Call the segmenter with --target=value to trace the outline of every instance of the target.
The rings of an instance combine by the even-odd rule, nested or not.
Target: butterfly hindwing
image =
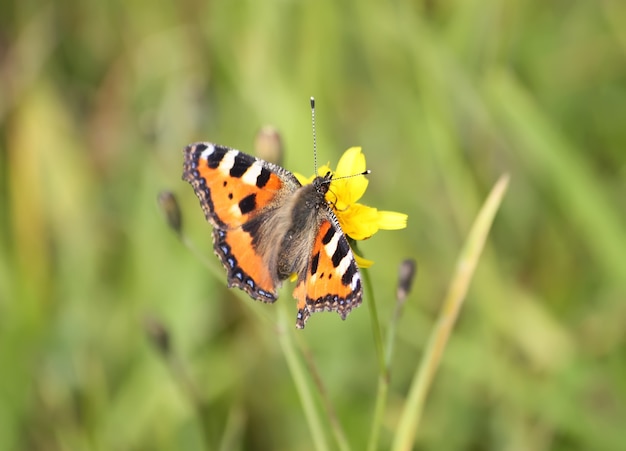
[[[308,267],[305,273],[298,276],[298,283],[293,293],[297,301],[298,314],[296,326],[302,329],[311,313],[319,311],[337,311],[343,319],[362,302],[362,285],[359,271],[348,242],[332,212],[327,211],[328,215],[322,219],[314,241],[311,255]]]
[[[213,233],[214,247],[216,252],[227,271],[228,287],[235,286],[243,290],[253,298],[265,302],[274,302],[277,298],[275,279],[260,255],[256,253],[252,244],[253,237],[243,229],[225,230],[215,228]]]

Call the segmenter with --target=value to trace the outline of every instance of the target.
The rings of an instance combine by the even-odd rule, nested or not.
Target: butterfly
[[[336,311],[343,319],[362,302],[362,281],[353,253],[334,213],[325,197],[332,179],[331,173],[316,177],[311,184],[303,186],[293,174],[284,168],[231,148],[201,141],[184,148],[184,164],[183,179],[191,184],[208,221],[213,227],[213,243],[215,252],[226,270],[228,286],[240,288],[254,299],[271,304],[277,299],[277,290],[285,280],[296,274],[297,282],[293,294],[297,302],[296,328],[303,328],[311,313],[321,311]]]

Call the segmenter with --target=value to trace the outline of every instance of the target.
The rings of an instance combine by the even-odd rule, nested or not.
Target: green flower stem
[[[235,449],[242,449],[241,443],[243,440],[245,419],[245,415],[243,409],[240,405],[235,405],[230,409],[218,449],[220,451],[229,451]]]
[[[214,437],[210,426],[212,417],[210,408],[198,389],[196,384],[186,367],[185,363],[175,349],[171,349],[166,353],[160,353],[171,374],[173,379],[180,387],[182,392],[187,398],[196,413],[199,426],[204,442],[205,449],[210,450],[214,449]]]
[[[500,177],[480,211],[471,229],[458,261],[456,271],[452,279],[435,328],[431,334],[422,363],[415,373],[395,437],[392,450],[396,451],[412,449],[423,410],[425,399],[451,332],[465,297],[494,218],[508,186],[509,176],[506,174]]]
[[[380,375],[377,393],[376,404],[373,422],[370,437],[368,444],[368,451],[374,451],[377,447],[387,401],[390,379],[391,363],[395,341],[396,330],[396,326],[401,314],[404,303],[396,303],[396,307],[394,311],[394,315],[390,322],[387,337],[387,344],[385,348],[384,364],[385,368],[385,372]]]
[[[396,334],[396,329],[398,321],[401,315],[402,309],[404,305],[404,302],[396,302],[396,305],[392,319],[390,322],[387,337],[387,344],[385,350],[385,366],[388,373],[391,366],[391,360],[392,360]]]
[[[401,313],[402,307],[404,303],[396,303],[394,315],[390,323],[387,338],[387,345],[385,349],[384,363],[385,371],[379,375],[379,380],[374,417],[368,445],[368,451],[373,451],[377,449],[378,442],[386,405],[390,380],[390,375],[391,361],[393,354],[396,326]]]
[[[278,334],[279,342],[302,404],[305,415],[311,434],[315,448],[319,451],[325,451],[329,449],[324,432],[319,414],[315,404],[310,383],[306,376],[306,372],[303,363],[299,358],[294,347],[293,336],[293,331],[289,329],[284,303],[281,303],[278,314]]]
[[[382,425],[387,399],[389,383],[389,378],[385,375],[379,375],[375,408],[370,435],[368,442],[368,451],[373,451],[377,449],[379,440],[380,432]]]
[[[339,421],[338,416],[332,404],[327,391],[317,369],[313,356],[302,337],[302,334],[296,333],[295,336],[296,342],[304,358],[324,405],[330,423],[331,429],[335,438],[338,448],[342,451],[350,451],[351,448]]]
[[[379,367],[379,376],[374,414],[370,436],[368,442],[368,450],[375,450],[378,444],[387,398],[389,382],[388,372],[388,368],[385,362],[382,334],[378,317],[374,294],[369,273],[366,269],[361,269],[366,296],[366,302],[368,306],[370,314],[370,319],[374,341]]]
[[[378,317],[375,299],[370,277],[368,271],[365,269],[361,269],[366,295],[366,302],[369,310],[373,336],[379,367],[380,375],[384,377],[386,373],[385,361],[384,356],[382,334]]]

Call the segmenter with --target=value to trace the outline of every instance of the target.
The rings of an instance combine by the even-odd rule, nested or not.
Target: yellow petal
[[[356,202],[362,197],[366,190],[369,182],[364,176],[359,176],[335,181],[332,181],[329,190],[332,194],[332,198],[335,200],[337,210],[344,210]]]
[[[368,268],[370,267],[375,263],[372,261],[364,258],[360,256],[355,253],[353,253],[355,257],[355,260],[359,268]]]
[[[362,152],[360,147],[352,147],[344,152],[339,161],[337,166],[337,170],[335,173],[337,177],[350,176],[364,172],[366,168],[365,157]]]
[[[345,152],[340,159],[337,167],[337,171],[333,174],[333,178],[350,177],[339,180],[333,180],[329,190],[332,194],[332,199],[329,195],[329,200],[334,203],[337,210],[343,210],[360,199],[366,191],[369,182],[367,178],[359,175],[365,171],[366,167],[365,158],[361,151],[361,147],[352,147]]]
[[[400,213],[391,211],[378,211],[378,226],[380,229],[391,230],[396,230],[406,228],[407,224],[408,216],[405,214]]]
[[[369,238],[379,230],[378,221],[378,209],[360,204],[354,204],[344,211],[337,211],[336,213],[343,231],[347,235],[356,240],[363,240]]]

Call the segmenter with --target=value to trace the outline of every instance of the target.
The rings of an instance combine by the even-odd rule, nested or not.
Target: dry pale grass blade
[[[412,449],[424,406],[425,399],[432,382],[451,332],[466,295],[476,267],[494,218],[508,186],[509,176],[505,173],[497,182],[476,218],[460,256],[454,276],[451,281],[435,328],[431,334],[423,361],[414,376],[400,420],[393,445],[395,451]]]

